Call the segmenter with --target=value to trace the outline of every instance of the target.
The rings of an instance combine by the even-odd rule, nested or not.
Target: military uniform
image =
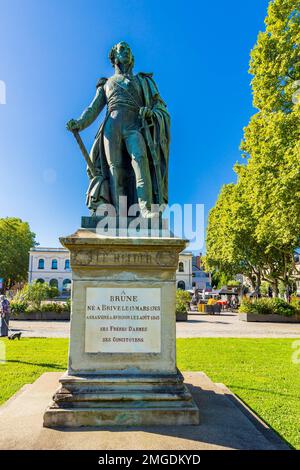
[[[89,189],[87,202],[90,209],[94,209],[102,202],[111,202],[117,209],[120,196],[127,196],[130,187],[129,178],[135,176],[136,197],[129,198],[129,204],[139,202],[141,211],[145,213],[151,209],[151,203],[157,203],[157,181],[153,182],[153,164],[145,137],[141,129],[143,123],[138,113],[142,107],[149,107],[153,112],[154,119],[158,125],[156,135],[165,139],[162,144],[164,159],[163,168],[167,169],[169,132],[168,114],[164,103],[159,96],[156,86],[153,81],[150,74],[141,74],[135,75],[117,73],[108,79],[103,78],[98,81],[96,95],[89,107],[85,110],[77,122],[81,131],[94,121],[103,109],[107,105],[107,114],[97,134],[90,156],[95,166],[97,175],[91,181]],[[155,139],[158,153],[162,150],[159,146],[159,139]],[[158,111],[155,116],[156,106]]]

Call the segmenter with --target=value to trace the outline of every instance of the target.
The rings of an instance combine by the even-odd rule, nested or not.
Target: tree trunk
[[[272,284],[273,293],[273,297],[278,297],[279,295],[278,282],[276,279]]]

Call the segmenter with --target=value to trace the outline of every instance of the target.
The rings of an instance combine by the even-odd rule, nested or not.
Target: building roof
[[[30,252],[62,252],[64,253],[70,251],[65,248],[59,247],[55,248],[51,247],[42,247],[38,246],[30,249]]]

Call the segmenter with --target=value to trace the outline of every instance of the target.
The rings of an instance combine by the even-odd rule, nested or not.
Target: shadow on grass
[[[62,366],[59,364],[51,363],[39,363],[31,362],[16,360],[6,360],[6,363],[16,363],[29,365],[47,368],[59,370],[66,370],[67,366]]]
[[[263,389],[250,387],[245,387],[232,384],[228,386],[228,387],[232,389],[239,390],[252,391],[261,393],[265,394],[274,395],[285,397],[294,398],[292,399],[298,400],[300,399],[300,395],[294,395],[286,393],[282,393],[277,391]]]

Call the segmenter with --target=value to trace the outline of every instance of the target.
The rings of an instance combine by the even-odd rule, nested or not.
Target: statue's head
[[[113,66],[118,65],[130,66],[132,68],[134,64],[134,57],[131,50],[129,46],[126,42],[122,41],[121,42],[113,46],[109,54],[109,58]]]

